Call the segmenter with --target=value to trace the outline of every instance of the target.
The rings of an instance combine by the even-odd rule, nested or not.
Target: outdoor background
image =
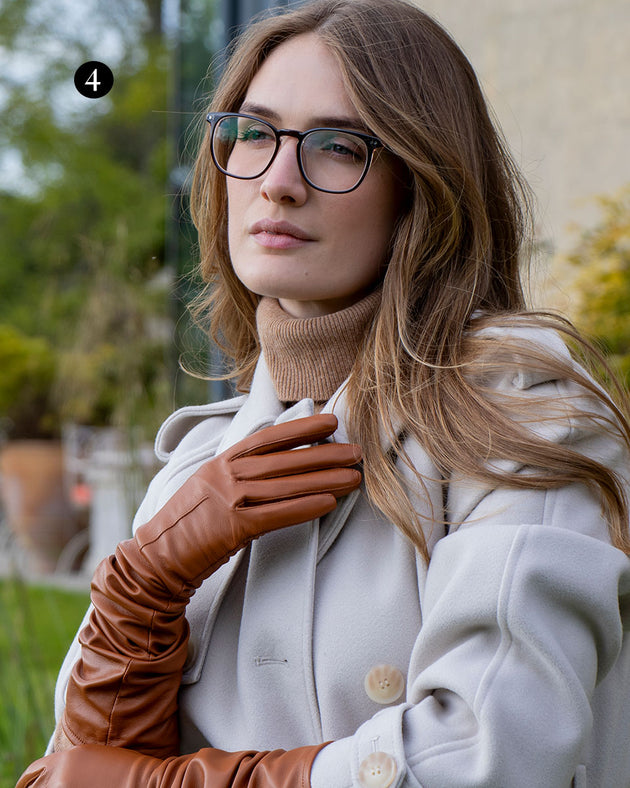
[[[194,229],[187,215],[187,178],[199,130],[198,120],[221,64],[220,52],[237,25],[270,0],[4,0],[0,0],[0,788],[11,788],[26,764],[42,753],[53,727],[52,698],[56,671],[87,606],[89,577],[96,562],[128,534],[133,510],[155,468],[150,446],[158,425],[175,407],[225,396],[227,388],[183,374],[181,364],[202,374],[217,358],[187,317],[185,305],[197,289]],[[564,311],[605,350],[630,383],[630,104],[627,87],[630,82],[630,5],[624,0],[426,0],[420,4],[448,28],[470,57],[518,162],[537,195],[537,222],[534,249],[534,305]],[[114,71],[114,88],[102,99],[83,99],[74,87],[73,74],[83,62],[104,61]]]

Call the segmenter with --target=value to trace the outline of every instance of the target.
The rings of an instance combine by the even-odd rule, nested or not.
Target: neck
[[[306,318],[295,318],[283,310],[277,299],[262,297],[256,315],[258,332],[262,350],[279,398],[282,402],[293,402],[308,397],[319,403],[326,402],[350,374],[367,332],[380,304],[381,293],[380,288],[360,301],[345,309],[325,315]]]

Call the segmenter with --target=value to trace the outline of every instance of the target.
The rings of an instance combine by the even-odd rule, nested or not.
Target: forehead
[[[337,116],[358,117],[344,84],[340,68],[333,54],[315,33],[307,33],[293,37],[275,48],[263,63],[250,84],[243,103],[267,108],[282,119],[283,124],[305,122],[310,118],[322,116]]]

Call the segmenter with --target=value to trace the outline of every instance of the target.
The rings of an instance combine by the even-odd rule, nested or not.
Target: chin
[[[287,282],[286,279],[275,278],[267,276],[262,279],[258,276],[254,277],[238,277],[246,288],[257,295],[280,299],[299,301],[327,300],[336,298],[337,296],[328,292],[318,292],[304,288],[304,282],[296,283]]]

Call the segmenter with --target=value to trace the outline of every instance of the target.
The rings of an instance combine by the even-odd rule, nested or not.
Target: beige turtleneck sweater
[[[327,315],[309,318],[295,318],[284,311],[276,298],[262,297],[256,312],[257,328],[263,354],[280,400],[287,403],[295,402],[308,397],[319,403],[326,402],[333,395],[349,374],[356,359],[357,351],[378,309],[381,298],[381,289],[379,288],[363,299],[347,308]]]

